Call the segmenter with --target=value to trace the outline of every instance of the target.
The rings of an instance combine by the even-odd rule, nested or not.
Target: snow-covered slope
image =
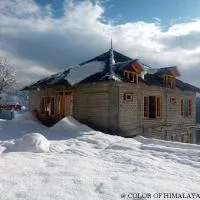
[[[51,199],[62,200],[103,200],[122,199],[120,195],[125,194],[125,199],[128,199],[128,193],[150,193],[152,194],[166,192],[191,193],[200,193],[200,146],[187,144],[168,142],[140,137],[133,139],[127,139],[116,136],[108,135],[95,131],[71,118],[66,118],[51,128],[44,127],[32,119],[26,120],[25,119],[12,122],[1,122],[0,126],[4,128],[0,132],[0,139],[5,137],[5,133],[9,133],[10,140],[5,140],[0,142],[0,149],[2,153],[0,156],[0,199],[6,200],[10,199],[47,200]],[[17,152],[9,151],[9,149],[16,150],[14,148],[19,140],[16,136],[22,137],[21,141],[25,139],[21,136],[25,132],[25,128],[30,133],[38,132],[46,137],[45,142],[49,148],[47,153],[39,153],[27,152],[32,147],[39,144],[28,137],[31,146],[18,143]],[[4,123],[11,124],[6,126]]]

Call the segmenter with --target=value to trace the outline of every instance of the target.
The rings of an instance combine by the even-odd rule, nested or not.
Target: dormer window
[[[173,88],[175,87],[175,77],[174,76],[166,75],[164,77],[164,83],[166,87]]]
[[[130,80],[130,81],[134,83],[138,83],[138,74],[137,73],[132,71],[126,71],[128,70],[124,71],[124,77],[125,77]]]

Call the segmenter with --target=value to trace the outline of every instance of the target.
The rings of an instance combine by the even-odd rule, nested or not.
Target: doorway
[[[71,92],[59,92],[57,99],[58,114],[62,116],[71,116],[73,112],[73,93]]]

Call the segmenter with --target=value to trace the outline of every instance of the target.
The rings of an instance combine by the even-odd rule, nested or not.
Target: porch
[[[39,120],[46,126],[51,126],[53,125],[61,119],[67,116],[72,116],[73,114],[73,92],[68,90],[57,91],[52,89],[44,90],[46,91],[42,90],[38,93],[40,94],[39,99],[39,109],[34,109],[31,111],[34,116]]]

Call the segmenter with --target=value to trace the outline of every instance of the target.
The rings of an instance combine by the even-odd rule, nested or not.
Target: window
[[[55,113],[55,98],[53,97],[41,97],[40,110],[42,115],[43,114],[49,114],[51,115]]]
[[[126,71],[125,70],[124,75],[125,77],[129,78],[128,72]]]
[[[184,116],[187,117],[188,117],[188,108],[189,110],[188,103],[188,99],[184,99]]]
[[[172,104],[176,104],[176,98],[172,97],[170,97],[170,103]]]
[[[136,83],[138,83],[138,74],[134,72],[130,71],[124,71],[124,77],[128,78],[131,82]]]
[[[174,88],[175,86],[175,77],[167,75],[165,75],[164,78],[164,82],[166,86],[170,88]]]
[[[129,102],[133,101],[133,94],[131,93],[125,93],[124,96],[124,101]]]
[[[181,116],[186,117],[192,116],[192,100],[190,99],[183,99],[182,97],[181,102]]]
[[[144,99],[144,118],[151,118],[149,119],[161,118],[161,97],[155,96],[145,96]]]

